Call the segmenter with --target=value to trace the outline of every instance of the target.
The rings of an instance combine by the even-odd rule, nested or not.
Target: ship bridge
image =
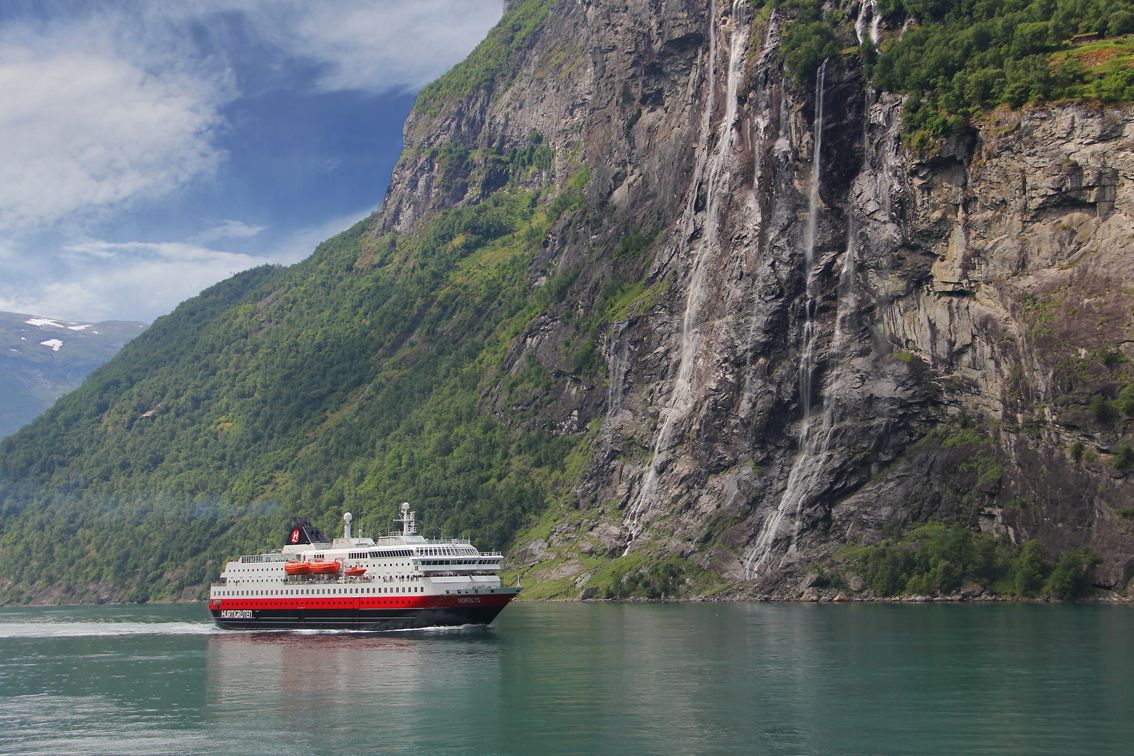
[[[494,575],[500,570],[503,556],[498,552],[481,552],[466,541],[455,540],[453,541],[432,541],[417,547],[413,562],[415,569],[430,577],[459,576]]]

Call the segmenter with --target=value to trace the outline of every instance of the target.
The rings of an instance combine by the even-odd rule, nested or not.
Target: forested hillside
[[[405,127],[406,145],[382,208],[293,267],[253,269],[213,287],[158,321],[40,419],[0,445],[0,602],[195,599],[228,556],[276,545],[287,518],[303,514],[329,532],[346,509],[369,535],[386,528],[399,502],[411,501],[428,535],[470,536],[482,547],[510,548],[511,563],[537,596],[798,595],[797,585],[875,595],[957,592],[963,584],[1006,595],[1078,595],[1094,583],[1122,592],[1134,569],[1130,548],[1133,328],[1125,302],[1134,280],[1123,255],[1134,211],[1122,145],[1133,135],[1130,3],[1091,0],[637,1],[623,4],[517,0],[470,59],[424,89]]]
[[[525,325],[557,288],[554,282],[532,297],[527,290],[526,270],[551,224],[574,207],[569,189],[557,203],[535,191],[501,192],[473,207],[446,212],[415,234],[368,236],[366,222],[321,245],[309,261],[289,269],[258,268],[216,286],[159,320],[115,360],[4,449],[4,581],[58,598],[89,600],[103,594],[135,601],[193,593],[233,550],[274,543],[286,515],[307,513],[331,522],[346,508],[371,530],[385,527],[396,503],[412,500],[429,532],[473,536],[486,545],[503,546],[528,516],[544,507],[574,441],[518,425],[518,412],[502,426],[482,397],[488,392],[538,405],[547,377],[534,367],[509,376],[495,370],[513,334]],[[539,170],[514,157],[521,170]]]

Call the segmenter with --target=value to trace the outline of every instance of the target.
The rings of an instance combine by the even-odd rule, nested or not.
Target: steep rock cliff
[[[1017,541],[1038,540],[1051,554],[1088,546],[1104,558],[1096,575],[1101,585],[1123,587],[1134,569],[1128,520],[1134,489],[1115,452],[1129,440],[1129,419],[1107,405],[1131,385],[1131,113],[1127,108],[1064,104],[990,113],[971,134],[919,156],[902,144],[900,98],[865,87],[857,57],[828,59],[811,88],[794,86],[781,70],[779,10],[751,20],[744,3],[559,4],[551,16],[576,27],[550,36],[575,40],[572,84],[580,99],[549,86],[527,111],[580,136],[592,199],[604,209],[587,240],[554,239],[547,254],[566,267],[584,246],[612,249],[632,218],[652,229],[640,293],[601,336],[609,384],[577,427],[594,417],[594,453],[572,502],[552,527],[536,527],[518,553],[531,578],[557,581],[563,593],[583,592],[605,558],[680,556],[733,584],[733,595],[770,594],[795,598],[800,575],[831,560],[843,543],[867,543],[933,517]],[[594,289],[620,272],[600,267],[583,275],[572,293],[592,307]],[[526,351],[556,369],[543,344],[558,324],[543,321],[524,341]]]

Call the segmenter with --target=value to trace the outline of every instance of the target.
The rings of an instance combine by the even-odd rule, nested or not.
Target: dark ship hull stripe
[[[323,609],[266,609],[248,610],[212,609],[211,612],[218,627],[225,629],[244,630],[324,629],[333,630],[393,630],[432,627],[489,624],[504,607],[507,601],[494,605],[478,605],[426,608],[368,609],[331,608]]]

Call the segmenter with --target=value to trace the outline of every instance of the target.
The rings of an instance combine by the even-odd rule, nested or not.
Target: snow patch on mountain
[[[38,327],[44,327],[65,328],[65,325],[57,321],[45,318],[33,317],[24,321],[26,324]]]

